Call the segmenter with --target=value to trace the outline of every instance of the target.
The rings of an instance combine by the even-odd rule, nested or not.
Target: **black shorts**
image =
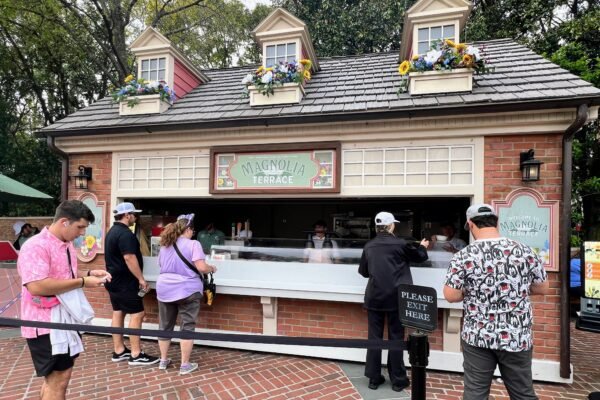
[[[64,371],[74,367],[74,360],[79,355],[71,356],[67,354],[52,355],[52,348],[49,334],[44,335],[41,335],[36,338],[30,338],[26,339],[31,355],[36,373],[38,377],[45,377],[49,375],[54,371]]]
[[[144,311],[143,298],[137,295],[137,291],[125,292],[116,292],[108,291],[113,310],[116,311],[121,311],[126,314],[136,314]]]

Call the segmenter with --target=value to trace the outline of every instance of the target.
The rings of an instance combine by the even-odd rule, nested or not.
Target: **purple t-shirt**
[[[160,274],[157,281],[156,288],[158,300],[162,302],[173,302],[187,297],[197,292],[203,293],[203,287],[202,282],[198,275],[185,264],[178,255],[173,246],[161,247],[158,258],[160,269]],[[176,242],[179,249],[183,256],[193,264],[196,260],[205,260],[205,255],[199,242],[195,240],[191,240],[183,237],[179,237]]]

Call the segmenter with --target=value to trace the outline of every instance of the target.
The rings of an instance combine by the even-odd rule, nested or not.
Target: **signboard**
[[[322,193],[339,192],[339,142],[333,143],[312,143],[279,145],[264,145],[259,148],[254,146],[241,146],[219,147],[211,149],[211,193],[266,193],[315,192]]]
[[[104,253],[105,219],[105,213],[106,209],[105,202],[100,202],[93,193],[83,193],[78,199],[90,208],[96,220],[88,226],[84,236],[80,236],[73,241],[73,243],[77,252],[77,257],[80,261],[87,262],[92,261],[98,253]]]
[[[550,201],[544,200],[542,195],[538,191],[528,188],[520,188],[511,192],[504,201],[495,201],[491,204],[495,207],[499,220],[498,227],[501,235],[518,241],[528,245],[535,251],[543,262],[546,271],[558,271],[559,267],[558,258],[559,253],[558,246],[559,237],[558,230],[558,201]]]
[[[583,281],[584,297],[596,299],[600,299],[600,242],[596,241],[584,241],[583,269]]]
[[[435,331],[438,319],[437,306],[437,294],[436,290],[430,287],[405,284],[400,284],[398,291],[398,299],[400,318],[401,322],[405,326],[428,331]]]

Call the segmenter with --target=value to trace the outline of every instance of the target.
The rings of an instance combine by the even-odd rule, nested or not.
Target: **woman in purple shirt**
[[[195,266],[196,270],[202,273],[216,272],[216,267],[205,263],[205,255],[199,242],[192,239],[194,233],[193,222],[194,214],[180,215],[176,222],[167,225],[161,234],[160,242],[161,246],[158,259],[160,268],[160,273],[156,286],[157,296],[159,303],[159,326],[161,330],[173,331],[178,315],[181,319],[181,330],[190,331],[195,331],[196,321],[200,308],[203,290],[202,281],[198,273],[188,266],[182,257]],[[197,369],[199,364],[189,362],[190,357],[193,346],[193,340],[180,340],[181,358],[180,375],[187,374]],[[167,357],[171,339],[159,339],[161,357],[158,369],[166,370],[171,362]]]

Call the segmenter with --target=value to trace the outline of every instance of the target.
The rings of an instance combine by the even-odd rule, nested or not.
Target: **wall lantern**
[[[526,182],[529,181],[538,181],[540,178],[540,166],[544,163],[534,158],[534,150],[530,149],[529,151],[523,152],[520,153],[520,167],[522,174],[522,181]]]
[[[80,189],[88,189],[88,181],[92,180],[92,167],[86,167],[81,164],[78,168],[78,173],[72,176],[75,181],[75,188]]]

